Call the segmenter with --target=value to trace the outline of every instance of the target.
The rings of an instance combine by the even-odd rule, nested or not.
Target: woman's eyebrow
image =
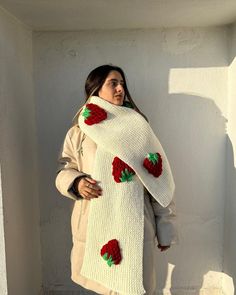
[[[110,81],[114,81],[118,82],[118,79],[113,79],[115,78],[107,80]],[[119,81],[124,82],[123,78],[122,80]]]

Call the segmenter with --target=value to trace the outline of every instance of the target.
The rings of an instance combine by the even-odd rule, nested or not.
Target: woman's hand
[[[82,197],[87,200],[91,200],[93,198],[98,198],[101,194],[102,196],[102,191],[101,187],[97,185],[97,181],[91,178],[87,177],[84,177],[75,183],[77,190]]]
[[[159,244],[158,243],[158,247],[161,251],[165,251],[169,248],[171,247],[169,246],[163,246]]]

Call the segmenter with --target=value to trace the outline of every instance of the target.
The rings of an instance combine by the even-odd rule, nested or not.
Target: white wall
[[[70,216],[73,205],[73,201],[61,197],[54,187],[57,155],[72,118],[84,99],[84,82],[90,70],[99,65],[111,62],[122,67],[127,75],[130,92],[137,103],[148,117],[168,156],[176,183],[176,194],[179,219],[180,245],[174,246],[166,253],[157,253],[158,280],[159,291],[164,288],[173,290],[177,294],[216,294],[222,288],[224,276],[221,272],[223,263],[223,228],[225,187],[226,177],[225,170],[226,138],[225,134],[227,110],[227,26],[213,28],[188,28],[167,29],[69,32],[34,33],[33,41],[34,47],[36,100],[40,173],[39,178],[39,189],[41,220],[42,242],[43,285],[53,290],[77,290],[81,289],[70,281],[70,253],[71,247]]]
[[[225,229],[224,248],[224,271],[230,274],[234,278],[234,282],[236,282],[236,254],[235,250],[236,240],[235,232],[236,224],[236,181],[236,98],[235,100],[236,92],[236,86],[235,82],[236,78],[236,23],[229,28],[229,71],[229,94],[228,113],[227,136],[227,180],[226,189],[227,187],[225,214],[225,224],[224,231]]]
[[[1,261],[4,262],[4,250],[6,253],[6,273],[1,273],[0,282],[0,286],[1,294],[18,295],[38,295],[41,287],[40,231],[39,230],[39,212],[37,178],[37,157],[36,140],[35,117],[32,72],[32,34],[31,30],[5,11],[0,8],[0,78],[0,97],[1,101],[0,116],[0,129],[1,139],[0,146],[2,189],[2,196],[3,210],[0,214],[1,219],[0,223],[4,224],[4,228],[5,236],[1,236]],[[8,293],[6,293],[6,278],[8,285]],[[3,237],[5,241],[5,249],[2,241]]]
[[[1,170],[1,165],[0,167],[0,254],[1,258],[0,263],[0,294],[5,295],[7,295],[7,284],[6,265],[5,244],[4,226],[3,213],[2,194],[2,184],[1,177],[2,179]]]

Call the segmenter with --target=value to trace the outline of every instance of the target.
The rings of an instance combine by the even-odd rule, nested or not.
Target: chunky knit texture
[[[96,96],[92,96],[87,103],[94,103],[107,112],[107,118],[99,123],[92,125],[87,125],[83,116],[79,116],[78,123],[83,132],[96,142],[97,146],[93,172],[91,176],[99,182],[103,190],[103,195],[96,199],[90,200],[90,207],[87,230],[85,251],[81,274],[90,279],[98,282],[110,289],[122,294],[143,295],[145,292],[143,285],[143,259],[144,215],[143,184],[152,195],[162,206],[166,207],[171,202],[175,187],[173,178],[167,158],[159,141],[153,132],[150,126],[142,116],[132,109],[114,105]],[[122,259],[118,265],[113,264],[110,268],[105,262],[100,253],[101,248],[109,241],[114,239],[118,240],[120,246]],[[116,156],[133,169],[135,173],[130,181],[116,182],[112,174],[113,162]],[[161,173],[158,177],[154,177],[143,165],[145,158],[150,153],[159,153],[162,160],[162,169]]]

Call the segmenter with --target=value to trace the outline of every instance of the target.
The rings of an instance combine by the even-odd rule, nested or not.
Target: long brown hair
[[[88,99],[92,96],[97,96],[107,77],[111,71],[116,71],[120,73],[123,79],[124,83],[124,89],[125,93],[124,102],[123,104],[128,101],[130,105],[130,107],[137,111],[139,113],[148,121],[147,117],[141,112],[133,100],[129,92],[127,85],[126,78],[124,72],[120,67],[111,64],[107,64],[98,67],[91,71],[88,76],[85,83],[85,96],[86,94],[85,103],[86,103]],[[82,106],[78,111],[74,117],[72,121],[75,126],[77,123],[77,119],[82,109]]]

